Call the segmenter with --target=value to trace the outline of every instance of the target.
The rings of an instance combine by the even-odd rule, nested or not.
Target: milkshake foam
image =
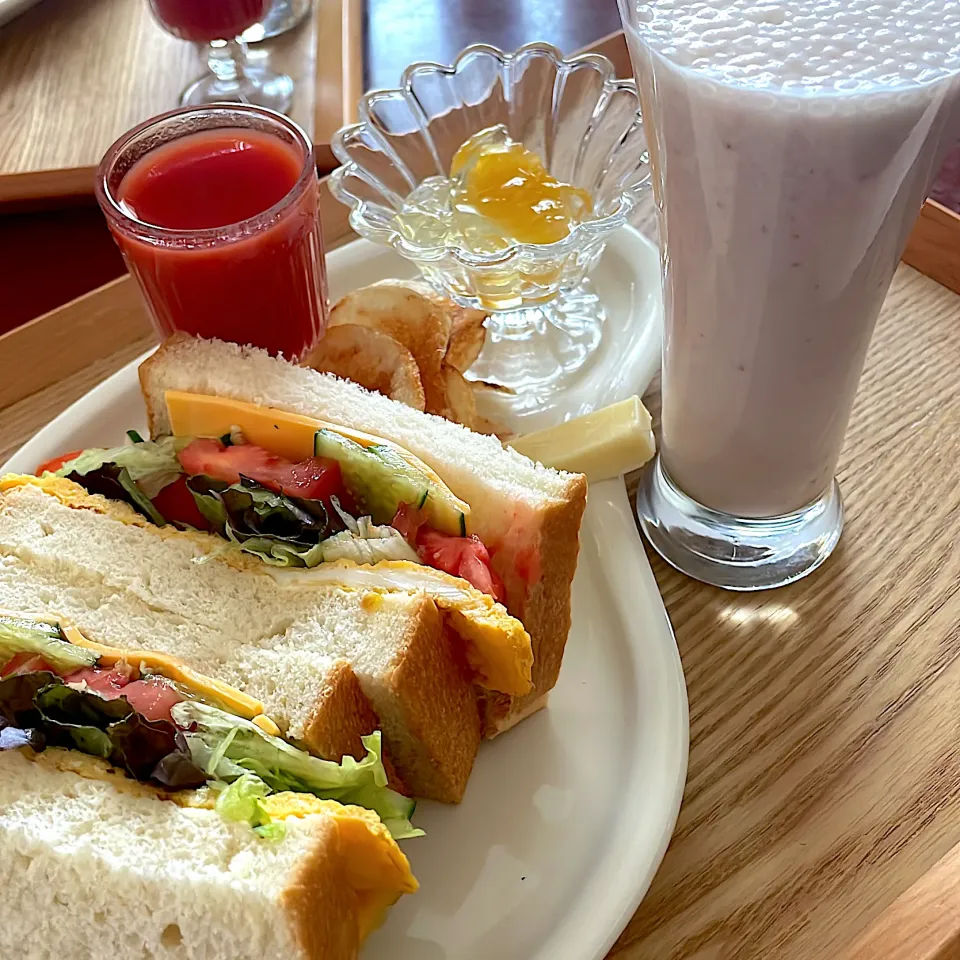
[[[636,5],[646,43],[677,65],[743,87],[804,94],[831,92],[861,92],[877,87],[896,88],[934,81],[960,69],[960,4],[952,0],[784,0],[775,3],[752,0],[657,0]]]

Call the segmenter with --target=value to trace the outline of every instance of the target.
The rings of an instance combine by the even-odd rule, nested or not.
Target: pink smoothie
[[[920,0],[850,0],[842,6],[823,0],[758,4],[727,0],[656,0],[642,6],[641,31],[628,33],[655,164],[665,271],[666,329],[663,378],[662,464],[681,490],[708,507],[744,517],[771,517],[799,509],[822,495],[833,477],[873,327],[912,225],[945,153],[960,134],[960,5],[931,4]]]

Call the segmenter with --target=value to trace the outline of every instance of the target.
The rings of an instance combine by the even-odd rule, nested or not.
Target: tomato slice
[[[165,520],[172,523],[189,526],[199,530],[211,530],[210,525],[197,506],[193,496],[187,486],[187,476],[182,476],[163,488],[153,499],[153,503]]]
[[[312,457],[298,463],[294,463],[284,470],[278,470],[273,479],[285,494],[305,499],[320,500],[327,500],[334,495],[343,496],[342,476],[339,463],[332,459]]]
[[[81,686],[97,694],[105,699],[111,700],[120,697],[125,692],[125,688],[130,684],[133,671],[129,665],[123,662],[118,662],[112,668],[90,667],[81,668],[66,675],[63,680],[70,685]]]
[[[119,662],[110,668],[90,667],[74,671],[64,677],[66,683],[83,688],[108,700],[124,697],[134,710],[148,720],[172,720],[171,708],[185,698],[172,685],[161,678],[151,677],[140,680],[131,680],[134,671],[126,662]]]
[[[161,720],[172,721],[171,708],[184,699],[172,685],[159,678],[147,678],[149,679],[135,681],[124,687],[121,694],[130,704],[136,712],[148,720]]]
[[[197,439],[184,448],[178,455],[182,468],[190,475],[203,475],[228,483],[237,483],[242,475],[270,488],[291,496],[305,499],[324,500],[333,495],[342,495],[343,489],[339,464],[331,459],[312,457],[298,463],[287,460],[253,444],[242,444],[226,446],[216,439]]]
[[[479,590],[502,603],[506,597],[506,591],[502,580],[490,566],[490,553],[477,536],[456,537],[428,528],[421,528],[417,535],[418,555],[424,563],[466,580]]]
[[[409,503],[401,502],[390,525],[400,533],[411,545],[416,545],[418,532],[425,522],[425,514],[421,509]]]
[[[46,472],[56,472],[66,463],[78,457],[83,451],[82,449],[73,451],[51,459],[38,466],[35,473],[36,476],[41,476]]]
[[[56,673],[55,669],[40,655],[27,652],[22,652],[15,655],[0,670],[0,679],[32,673],[45,671]]]

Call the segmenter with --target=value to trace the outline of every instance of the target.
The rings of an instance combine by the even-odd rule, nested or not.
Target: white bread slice
[[[7,750],[0,759],[0,957],[24,960],[210,960],[215,957],[247,960],[280,957],[296,960],[356,960],[371,905],[384,905],[415,888],[405,858],[387,834],[368,821],[367,812],[341,806],[337,815],[324,813],[285,819],[286,837],[276,844],[259,839],[246,824],[228,823],[212,810],[178,806],[131,781],[121,783],[89,778],[57,768],[45,755]]]
[[[124,504],[89,495],[68,480],[17,483],[8,479],[9,488],[0,492],[0,608],[57,619],[72,624],[92,640],[112,646],[144,649],[176,656],[201,673],[226,682],[261,701],[287,735],[321,756],[339,760],[346,752],[361,757],[360,736],[382,727],[386,757],[394,763],[400,780],[413,795],[451,802],[461,799],[480,741],[480,721],[475,690],[458,644],[451,642],[436,604],[422,593],[371,593],[328,586],[282,587],[265,565],[208,534],[186,534],[152,525]],[[69,503],[46,491],[58,491]]]
[[[507,610],[524,622],[534,646],[533,689],[524,697],[490,696],[485,703],[485,733],[490,736],[513,724],[511,717],[528,712],[556,683],[570,623],[570,588],[577,564],[579,529],[586,500],[586,480],[582,475],[564,473],[545,467],[500,444],[495,438],[478,434],[445,419],[424,414],[344,380],[274,358],[260,349],[178,335],[165,342],[139,369],[152,437],[170,433],[164,393],[173,390],[220,396],[326,420],[366,431],[398,443],[429,465],[459,497],[471,505],[471,529],[496,553],[492,563],[507,585]],[[520,567],[533,571],[534,582],[528,587]]]

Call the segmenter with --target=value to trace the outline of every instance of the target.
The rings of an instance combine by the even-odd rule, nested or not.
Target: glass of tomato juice
[[[326,274],[319,209],[319,187],[312,145],[299,126],[278,113],[246,105],[219,104],[174,110],[139,125],[120,138],[104,156],[96,176],[96,196],[129,270],[138,282],[159,335],[163,338],[177,331],[258,346],[293,359],[303,358],[323,335],[327,320]]]

